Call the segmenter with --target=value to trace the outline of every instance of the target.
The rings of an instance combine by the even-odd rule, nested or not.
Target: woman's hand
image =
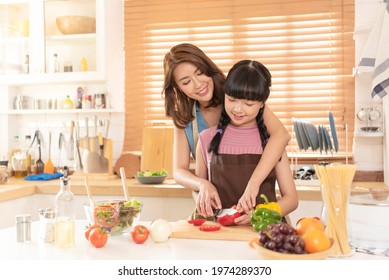
[[[199,214],[203,215],[205,217],[209,217],[214,215],[213,209],[221,209],[221,203],[220,198],[216,189],[214,185],[208,181],[205,181],[200,185],[196,203],[197,210]]]
[[[248,215],[250,215],[252,210],[255,208],[256,204],[256,198],[260,189],[257,187],[252,187],[249,183],[245,190],[245,191],[239,200],[237,205],[237,209],[239,212],[243,212],[247,214]]]

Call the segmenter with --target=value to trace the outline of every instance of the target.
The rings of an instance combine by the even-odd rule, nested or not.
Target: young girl
[[[263,117],[263,113],[266,107],[265,103],[269,96],[271,84],[271,74],[265,66],[256,61],[242,60],[234,65],[229,72],[224,85],[225,95],[221,116],[218,125],[205,130],[200,134],[196,152],[196,175],[212,182],[211,190],[200,190],[198,199],[204,199],[202,192],[206,193],[217,192],[221,202],[222,208],[230,208],[237,203],[244,192],[247,184],[261,157],[269,136]],[[297,193],[286,152],[284,151],[275,167],[263,182],[257,186],[256,204],[264,203],[259,194],[265,194],[270,201],[277,201],[275,187],[276,179],[279,186],[282,197],[278,200],[284,216],[295,210],[298,204]],[[250,222],[250,217],[247,213],[234,221],[239,224],[246,224]],[[208,211],[200,206],[204,205],[200,202],[197,211],[205,216]]]
[[[194,158],[198,134],[204,129],[218,124],[221,111],[221,104],[224,94],[223,86],[225,81],[225,75],[202,50],[191,44],[184,43],[173,47],[164,57],[164,83],[163,94],[165,98],[165,105],[166,115],[172,118],[174,125],[174,156],[173,165],[175,181],[185,187],[191,189],[195,193],[201,192],[205,197],[201,202],[200,208],[206,209],[207,215],[212,215],[212,208],[220,208],[221,204],[217,193],[207,191],[213,189],[210,181],[195,176],[190,170],[191,153]],[[255,199],[258,187],[277,163],[290,139],[290,136],[283,125],[267,106],[263,112],[263,118],[268,130],[270,137],[265,150],[253,174],[248,182],[245,190],[238,204],[238,209],[248,212],[255,207]]]

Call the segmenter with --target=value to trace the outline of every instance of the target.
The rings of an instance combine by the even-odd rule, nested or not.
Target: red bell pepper
[[[192,219],[194,220],[190,220],[186,221],[190,224],[193,224],[195,226],[200,226],[206,222],[206,219]]]
[[[217,221],[223,226],[231,226],[235,224],[235,219],[241,216],[241,213],[237,212],[231,215],[227,214],[223,216],[217,218]],[[232,209],[236,209],[236,208],[235,204],[232,208]]]
[[[203,224],[205,225],[201,225],[199,229],[202,231],[216,231],[220,230],[221,227],[219,225],[215,225]]]

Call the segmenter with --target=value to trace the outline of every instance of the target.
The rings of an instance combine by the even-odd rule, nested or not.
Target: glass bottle
[[[81,62],[81,70],[84,72],[88,71],[88,66],[87,59],[84,57],[82,57]]]
[[[31,135],[25,135],[25,140],[24,151],[26,155],[27,167],[27,175],[31,175],[32,174],[32,170],[31,168],[33,164],[33,162],[32,155],[30,151],[31,141]]]
[[[55,233],[55,245],[59,247],[72,247],[75,243],[75,199],[74,194],[70,191],[71,182],[68,176],[68,168],[66,165],[64,168],[64,176],[60,178],[60,190],[56,196],[55,201],[56,212]]]
[[[71,100],[69,95],[67,95],[65,100],[63,104],[63,109],[72,109],[74,108],[74,104],[72,100]]]

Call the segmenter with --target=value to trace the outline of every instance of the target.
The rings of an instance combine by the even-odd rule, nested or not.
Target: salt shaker
[[[44,213],[43,218],[43,228],[44,226],[43,233],[43,241],[48,243],[53,242],[54,242],[55,238],[55,222],[56,212],[52,210],[48,210]]]
[[[16,215],[15,219],[16,223],[16,232],[17,242],[21,243],[25,243],[31,241],[31,215],[29,214],[19,214],[21,215]]]

